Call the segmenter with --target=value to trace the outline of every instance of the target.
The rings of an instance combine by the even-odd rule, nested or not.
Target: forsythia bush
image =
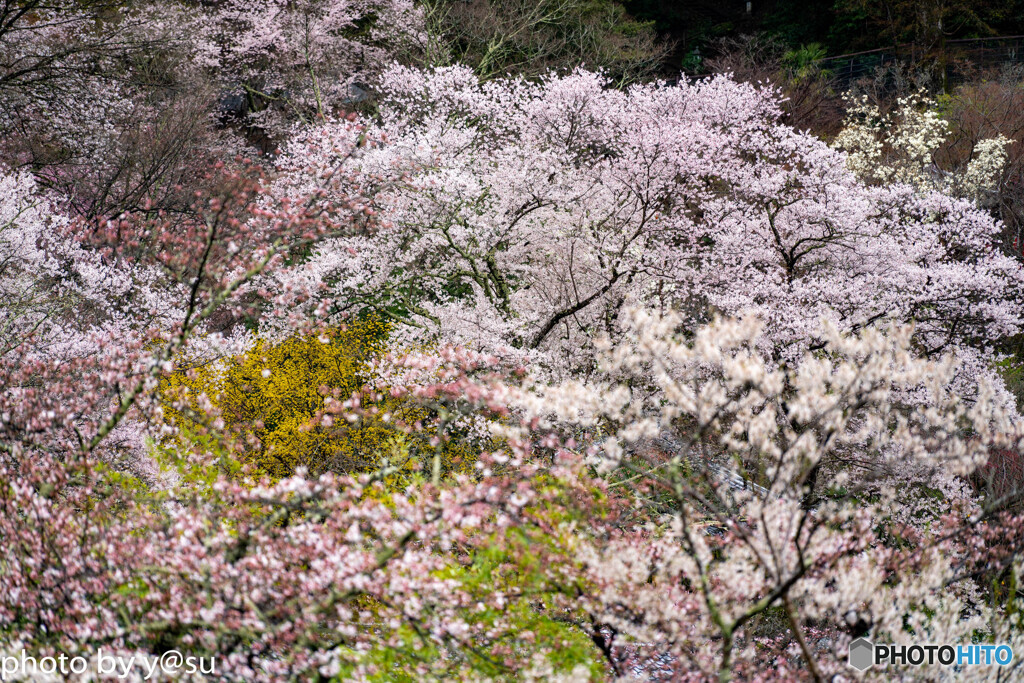
[[[410,442],[433,437],[428,427],[434,416],[426,405],[369,390],[370,362],[387,349],[388,324],[370,317],[320,334],[295,335],[277,343],[260,340],[247,352],[218,364],[180,368],[164,378],[161,389],[166,415],[181,429],[173,439],[185,440],[198,429],[222,434],[240,450],[242,462],[275,479],[292,475],[299,466],[315,474],[324,472],[351,473],[374,471],[387,464],[405,473],[422,469]],[[474,462],[467,446],[447,441],[443,446],[443,471],[472,471]],[[330,402],[351,401],[361,408],[362,418],[352,423],[330,416]]]

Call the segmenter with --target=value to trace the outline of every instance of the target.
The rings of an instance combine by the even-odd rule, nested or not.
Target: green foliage
[[[619,3],[607,0],[431,0],[426,5],[430,32],[446,47],[447,60],[469,64],[484,78],[516,73],[530,77],[539,76],[551,70],[568,70],[583,65],[592,69],[601,69],[619,83],[628,83],[646,79],[658,74],[670,49],[656,38],[653,21],[636,21]]]
[[[442,661],[452,672],[453,681],[471,670],[483,680],[508,681],[522,680],[524,662],[555,675],[572,673],[578,679],[607,680],[604,659],[583,626],[583,617],[574,609],[578,595],[592,587],[579,584],[579,568],[573,565],[574,547],[590,515],[608,513],[600,490],[577,490],[572,483],[542,473],[537,481],[537,499],[523,510],[522,523],[478,534],[446,554],[445,566],[432,575],[451,584],[451,606],[474,633],[480,628],[490,635],[486,644],[439,642],[428,638],[411,623],[381,625],[387,636],[369,651],[345,651],[344,664],[334,680],[351,680],[357,672],[369,672],[369,680],[392,683],[418,681],[417,667],[426,664],[435,672]],[[362,608],[372,614],[379,606],[368,601]],[[585,498],[592,507],[579,505]]]
[[[451,667],[469,668],[488,680],[522,680],[512,661],[543,659],[552,671],[559,674],[584,671],[592,681],[604,680],[604,668],[598,651],[587,635],[570,621],[559,618],[533,602],[539,597],[529,592],[515,597],[524,590],[523,581],[529,583],[530,575],[516,575],[517,583],[510,583],[510,574],[516,567],[506,564],[506,556],[495,547],[492,552],[483,553],[466,568],[454,563],[440,578],[456,582],[455,590],[483,596],[496,590],[509,591],[513,597],[505,608],[468,609],[462,612],[468,623],[485,626],[496,636],[487,652],[465,647]],[[410,624],[402,624],[392,634],[388,642],[363,653],[349,652],[349,662],[333,680],[351,680],[357,667],[374,672],[367,680],[393,683],[418,681],[416,666],[422,662],[433,662],[455,653],[420,635]],[[506,661],[499,654],[514,652],[517,656]]]
[[[1013,349],[1014,355],[1009,355],[995,362],[996,369],[1002,377],[1008,390],[1013,394],[1017,401],[1018,408],[1024,408],[1024,365],[1021,345],[1020,340],[1015,338],[1010,340],[1006,345]]]
[[[811,43],[783,53],[783,62],[788,67],[795,78],[802,79],[813,77],[820,73],[816,62],[826,56],[826,49],[819,43]]]

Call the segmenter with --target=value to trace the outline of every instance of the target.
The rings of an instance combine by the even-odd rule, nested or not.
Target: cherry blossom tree
[[[107,0],[89,0],[79,3],[51,2],[47,0],[27,0],[23,2],[6,2],[0,9],[0,90],[3,94],[0,115],[4,130],[24,132],[39,118],[50,118],[52,140],[67,145],[88,144],[114,112],[127,106],[113,62],[118,56],[152,47],[139,33],[140,22],[124,4]],[[16,142],[5,135],[4,144]]]
[[[198,194],[188,211],[173,214],[157,210],[91,223],[62,216],[51,193],[44,192],[24,173],[3,176],[12,193],[3,206],[5,289],[19,294],[4,305],[6,335],[2,392],[4,450],[16,458],[24,448],[72,450],[89,457],[113,433],[131,432],[133,459],[140,460],[147,421],[160,427],[159,407],[151,401],[158,377],[187,346],[213,353],[225,343],[244,343],[245,334],[236,329],[232,341],[209,323],[219,316],[221,329],[273,303],[274,295],[253,289],[252,280],[265,269],[279,267],[318,240],[364,229],[373,219],[365,214],[358,199],[334,200],[328,208],[320,205],[315,195],[295,204],[274,201],[266,194],[260,169],[243,159],[211,169],[205,180],[213,190]],[[354,139],[347,154],[359,154],[360,144]]]
[[[192,180],[219,156],[231,156],[238,143],[212,127],[216,96],[206,76],[192,64],[195,18],[182,4],[93,0],[72,3],[29,0],[4,3],[0,10],[0,102],[0,159],[8,167],[30,170],[41,184],[56,191],[52,197],[70,214],[94,219],[141,211],[144,204],[180,211],[188,206]]]
[[[630,302],[689,312],[692,321],[708,320],[714,312],[756,311],[765,322],[762,351],[782,363],[824,343],[817,335],[822,319],[850,332],[879,320],[916,323],[915,342],[928,355],[953,346],[964,349],[964,373],[987,373],[984,349],[1019,328],[1020,266],[992,249],[999,225],[969,202],[903,185],[866,186],[846,168],[846,158],[816,139],[780,124],[774,92],[720,77],[699,83],[653,84],[615,91],[599,75],[583,72],[533,83],[512,79],[483,83],[464,67],[424,71],[396,67],[382,77],[381,123],[373,128],[385,142],[361,160],[361,172],[380,179],[381,231],[322,245],[303,274],[324,288],[319,312],[382,311],[407,323],[411,330],[545,364],[555,371],[588,371],[577,354],[603,332],[615,336],[621,307]],[[283,194],[318,181],[290,169],[312,158],[324,165],[349,134],[344,123],[330,123],[297,136],[281,164]]]
[[[425,39],[422,15],[409,0],[302,0],[295,2],[280,0],[226,0],[212,4],[198,19],[196,42],[198,62],[214,69],[223,83],[247,97],[250,121],[276,132],[287,127],[291,120],[307,121],[333,113],[359,100],[357,84],[371,80],[382,65],[400,55],[413,53]]]

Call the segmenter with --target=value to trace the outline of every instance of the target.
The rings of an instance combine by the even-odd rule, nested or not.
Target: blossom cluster
[[[1002,135],[979,140],[973,147],[966,167],[952,170],[940,168],[936,162],[936,153],[950,136],[949,124],[926,95],[920,92],[914,95],[898,98],[891,110],[884,113],[865,96],[848,101],[845,125],[832,142],[834,147],[848,153],[847,162],[851,170],[865,180],[880,183],[905,183],[924,191],[938,189],[981,202],[987,201],[997,189],[1007,157],[1007,146],[1013,141]]]

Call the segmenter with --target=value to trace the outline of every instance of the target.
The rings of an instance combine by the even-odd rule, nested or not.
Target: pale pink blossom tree
[[[847,169],[844,156],[812,137],[780,124],[775,92],[721,78],[692,84],[636,86],[625,91],[613,89],[598,75],[581,71],[535,83],[512,79],[480,83],[469,70],[458,67],[428,71],[397,67],[383,75],[379,124],[370,127],[384,143],[360,160],[360,172],[379,181],[380,231],[322,245],[302,275],[324,287],[320,311],[351,312],[372,308],[401,319],[420,337],[434,336],[544,364],[556,372],[588,370],[578,355],[601,333],[616,337],[620,309],[628,303],[688,312],[690,324],[720,313],[756,312],[767,326],[760,347],[778,363],[791,361],[823,342],[817,335],[823,319],[849,332],[883,320],[916,323],[915,342],[926,355],[957,346],[965,359],[964,372],[987,374],[986,348],[1019,329],[1020,265],[993,249],[999,225],[972,204],[937,192],[921,194],[908,185],[868,187]],[[300,134],[285,152],[281,193],[307,188],[319,181],[302,173],[309,158],[325,164],[350,134],[343,123],[328,123]]]
[[[372,81],[383,65],[398,57],[413,53],[425,40],[423,16],[410,0],[223,0],[209,5],[196,19],[197,62],[212,68],[227,87],[247,97],[251,121],[278,133],[293,120],[307,121],[352,107],[361,97],[357,84]]]

